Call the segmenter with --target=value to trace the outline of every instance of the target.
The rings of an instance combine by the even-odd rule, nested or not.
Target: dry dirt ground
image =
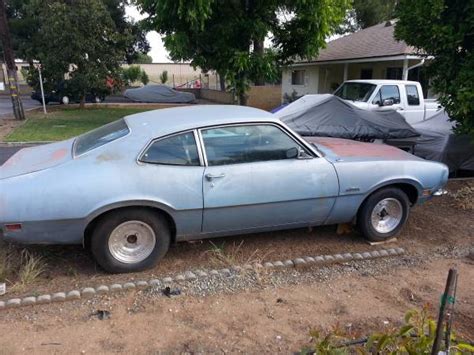
[[[287,285],[259,287],[232,293],[222,293],[206,296],[183,295],[173,298],[168,298],[154,294],[138,294],[134,292],[121,296],[105,297],[95,302],[84,301],[21,309],[0,313],[0,353],[131,353],[291,353],[308,344],[310,329],[326,329],[336,326],[344,329],[353,337],[360,337],[372,330],[390,329],[399,323],[407,309],[420,308],[427,302],[437,305],[443,289],[447,270],[456,266],[460,274],[458,286],[455,323],[454,327],[463,338],[473,340],[474,328],[474,264],[466,259],[439,259],[414,267],[401,267],[376,275],[368,276],[358,272],[330,275],[329,279]],[[110,319],[100,320],[92,315],[98,308],[111,311]]]
[[[402,246],[408,253],[403,257],[345,264],[321,268],[295,269],[235,277],[225,283],[184,285],[176,284],[184,294],[171,298],[162,297],[160,290],[147,290],[47,306],[28,307],[0,312],[0,353],[31,352],[83,352],[87,353],[120,352],[152,353],[199,352],[268,352],[287,353],[298,350],[309,342],[309,330],[313,328],[327,329],[337,324],[355,337],[398,324],[407,310],[431,303],[435,315],[449,267],[456,266],[459,272],[455,327],[463,338],[474,341],[474,262],[466,256],[474,246],[474,211],[466,208],[466,201],[447,196],[413,208],[409,221],[397,241],[384,247]],[[127,275],[107,275],[94,266],[89,254],[78,248],[34,248],[29,251],[45,257],[48,269],[35,281],[25,286],[11,289],[15,281],[13,276],[9,293],[1,299],[47,292],[64,291],[87,286],[161,277],[191,269],[221,267],[229,262],[267,261],[351,251],[371,251],[382,247],[367,245],[356,232],[337,236],[334,227],[320,228],[217,239],[211,242],[177,244],[157,267],[147,272]],[[474,181],[458,181],[449,182],[448,189],[453,192],[474,187]],[[111,311],[111,319],[99,320],[92,314],[98,310]]]
[[[18,126],[23,123],[19,121],[9,117],[5,118],[0,118],[0,142],[2,142],[6,136]]]

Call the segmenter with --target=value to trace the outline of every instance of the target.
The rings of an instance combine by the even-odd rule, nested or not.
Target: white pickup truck
[[[360,108],[370,110],[387,110],[392,109],[396,110],[405,117],[406,121],[411,124],[425,120],[432,116],[443,107],[435,100],[430,100],[424,99],[423,91],[419,82],[412,81],[390,80],[350,80],[344,82],[333,94],[350,102]]]

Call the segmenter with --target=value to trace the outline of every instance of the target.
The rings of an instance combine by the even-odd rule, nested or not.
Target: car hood
[[[324,154],[326,159],[332,162],[342,161],[367,160],[423,160],[402,150],[385,144],[367,143],[351,140],[337,138],[317,137],[302,137],[308,142],[316,146],[316,148]]]
[[[0,166],[0,179],[3,179],[26,174],[54,167],[67,161],[72,159],[72,147],[74,139],[38,146],[25,148],[21,149],[8,159],[4,164]]]

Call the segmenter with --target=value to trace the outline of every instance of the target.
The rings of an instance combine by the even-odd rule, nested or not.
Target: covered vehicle
[[[369,111],[361,109],[333,95],[327,94],[323,95],[306,95],[283,108],[274,115],[302,136],[316,136],[342,138],[367,141],[377,139],[402,138],[415,137],[419,135],[417,131],[405,121],[404,117],[395,111]]]
[[[444,109],[431,118],[413,125],[413,127],[421,134],[416,140],[416,144],[414,152],[417,156],[430,160],[441,162],[447,165],[451,172],[462,170],[474,172],[474,143],[471,137],[467,135],[457,135],[453,130],[455,123],[451,120]]]
[[[140,102],[155,103],[191,103],[195,102],[195,95],[191,93],[180,91],[175,90],[168,86],[164,85],[146,85],[139,88],[134,88],[128,89],[124,92],[124,96],[134,101]]]
[[[167,251],[172,242],[219,236],[351,222],[356,222],[365,238],[376,241],[384,240],[398,233],[408,218],[410,207],[442,193],[448,177],[448,169],[444,164],[426,161],[392,147],[339,139],[310,137],[305,140],[270,113],[253,108],[227,105],[204,105],[150,111],[131,115],[73,139],[18,151],[0,169],[0,239],[27,243],[82,244],[90,249],[98,263],[109,272],[136,271],[153,266]]]

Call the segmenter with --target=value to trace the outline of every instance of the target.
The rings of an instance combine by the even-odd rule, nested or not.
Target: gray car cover
[[[277,117],[302,136],[320,136],[364,140],[414,137],[418,136],[418,132],[405,121],[404,117],[394,110],[380,111],[369,111],[361,109],[333,95],[312,95],[314,99],[309,100],[303,96],[300,100],[306,100],[305,104],[298,105],[298,100],[275,113]]]
[[[451,172],[459,170],[467,170],[474,171],[474,141],[468,135],[457,135],[453,133],[454,122],[450,121],[449,117],[446,112],[443,110],[426,120],[412,125],[420,133],[420,137],[417,138],[415,150],[415,155],[419,156],[426,159],[442,162],[446,164]]]
[[[134,101],[152,103],[191,103],[195,101],[195,96],[191,93],[178,91],[171,88],[165,85],[148,85],[138,88],[128,89],[125,91],[124,96]]]

